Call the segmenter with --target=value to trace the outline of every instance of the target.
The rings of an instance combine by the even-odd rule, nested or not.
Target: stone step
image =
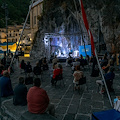
[[[28,112],[23,113],[20,120],[56,120],[58,119],[52,116],[47,113],[41,114],[33,114],[27,111]]]
[[[6,101],[2,102],[2,108],[1,106],[2,110],[2,113],[9,118],[13,120],[58,120],[56,118],[52,116],[47,113],[43,114],[33,114],[29,112],[28,111],[27,106],[14,106],[13,103],[13,99],[8,99],[10,100],[4,100]]]

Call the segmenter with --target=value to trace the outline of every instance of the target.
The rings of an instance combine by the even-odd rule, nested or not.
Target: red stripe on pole
[[[91,46],[94,57],[95,55],[95,49],[93,36],[90,30],[90,34]]]
[[[88,32],[89,29],[89,26],[86,15],[83,4],[82,0],[81,1],[81,7],[82,15],[85,26]]]
[[[87,17],[86,17],[86,14],[84,8],[82,0],[81,0],[81,11],[82,11],[82,17],[83,17],[83,19],[86,29],[89,35],[90,35],[90,40],[91,40],[91,47],[92,47],[92,51],[94,56],[95,55],[95,46],[94,46],[94,39],[93,39],[93,36],[92,34],[91,31],[89,31],[89,24],[88,24]],[[90,33],[89,33],[90,32]]]

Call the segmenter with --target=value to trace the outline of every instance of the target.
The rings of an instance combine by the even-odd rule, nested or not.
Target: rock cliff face
[[[41,36],[40,38],[37,38],[35,43],[38,46],[34,47],[33,51],[37,51],[35,49],[40,46],[38,43],[43,40],[44,37],[40,34],[49,33],[60,33],[62,26],[64,26],[64,32],[63,32],[66,39],[70,39],[72,38],[71,42],[74,43],[70,47],[74,49],[78,49],[76,45],[75,44],[79,45],[84,44],[79,41],[79,40],[84,39],[89,45],[90,43],[89,37],[84,26],[82,17],[81,12],[80,4],[79,1],[73,0],[60,0],[59,2],[55,0],[44,0],[44,7],[43,14],[38,18],[39,20],[39,29],[38,36]],[[101,47],[105,42],[107,49],[108,52],[119,52],[120,50],[119,45],[120,47],[120,4],[119,0],[84,0],[83,3],[86,13],[90,28],[92,32],[96,46],[98,46],[98,40],[100,37],[100,42],[99,40]],[[74,41],[78,41],[77,43]],[[44,50],[39,50],[42,51]]]

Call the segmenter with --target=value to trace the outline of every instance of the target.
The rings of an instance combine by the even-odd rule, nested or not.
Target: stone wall
[[[110,18],[109,12],[106,7],[106,5],[100,6],[102,7],[98,9],[92,2],[92,5],[90,5],[84,6],[89,24],[90,29],[92,32],[96,46],[97,48],[98,40],[98,32],[100,27],[101,32],[103,35],[104,40],[101,41],[104,41],[106,43],[107,51],[110,52],[116,52],[120,51],[119,44],[120,46],[120,22],[116,21],[115,22],[114,17],[116,18],[116,16],[112,17],[114,16],[111,16],[111,19],[107,18],[106,19],[107,15],[105,17],[105,13],[109,15]],[[43,14],[43,21],[40,21],[39,23],[40,29],[39,27],[40,32],[37,34],[39,34],[43,33],[55,33],[59,32],[61,26],[64,24],[65,28],[64,34],[77,33],[78,31],[79,35],[76,37],[80,37],[81,34],[83,34],[83,37],[87,37],[86,38],[89,44],[90,42],[89,37],[87,32],[84,26],[83,20],[82,18],[81,11],[77,11],[76,13],[75,9],[72,11],[71,11],[67,9],[63,9],[63,8],[59,6],[60,7],[56,6],[59,8],[55,8],[54,11],[48,11],[47,16],[45,13],[45,17]],[[39,35],[38,36],[36,39],[36,43],[34,44],[33,51],[34,54],[37,52],[38,53],[37,56],[43,56],[43,55],[45,51],[45,47],[42,46],[44,46],[42,40],[43,40],[43,36],[39,36]],[[80,25],[79,25],[77,20],[76,19],[77,17],[80,22]],[[69,34],[68,36],[67,34],[67,38],[70,38]],[[78,17],[73,16],[75,15],[78,15]],[[111,21],[112,19],[112,24],[111,25]],[[35,55],[32,56],[36,57],[36,55]],[[58,13],[60,13],[60,17],[59,15]],[[67,10],[67,15],[66,13]],[[84,5],[86,5],[85,3]],[[80,7],[79,5],[78,7]],[[81,32],[82,29],[82,33]],[[74,7],[74,4],[73,5]],[[49,16],[51,17],[48,17]],[[61,18],[63,19],[60,19]],[[114,23],[113,21],[114,20]]]

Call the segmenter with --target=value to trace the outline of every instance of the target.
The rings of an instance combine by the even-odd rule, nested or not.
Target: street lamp
[[[5,9],[5,15],[6,27],[6,34],[7,46],[7,60],[8,58],[8,25],[7,27],[8,22],[7,24],[8,18],[8,5],[5,3],[3,3],[1,7],[1,8]]]

